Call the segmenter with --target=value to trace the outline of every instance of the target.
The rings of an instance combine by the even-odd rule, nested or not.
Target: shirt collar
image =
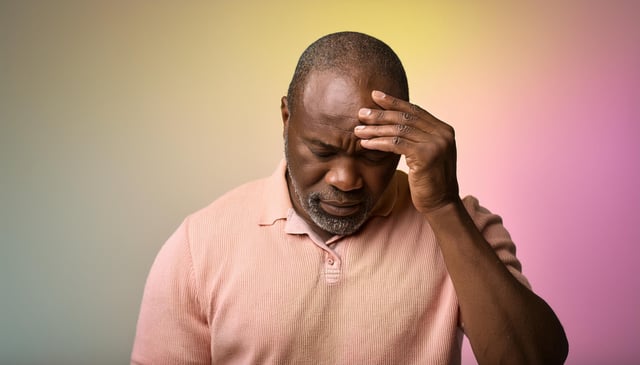
[[[277,220],[284,219],[291,219],[290,210],[294,212],[289,193],[286,177],[286,162],[283,158],[272,175],[267,178],[263,198],[262,211],[260,215],[259,225],[273,225]],[[372,212],[371,216],[388,216],[391,212],[398,196],[398,177],[399,171],[396,171],[391,181],[382,196],[377,203]]]
[[[282,159],[273,174],[267,178],[264,191],[263,192],[263,203],[261,207],[262,211],[260,215],[259,225],[273,225],[278,219],[287,219],[288,211],[293,208],[291,202],[289,194],[288,187],[285,175],[286,173],[286,161]]]

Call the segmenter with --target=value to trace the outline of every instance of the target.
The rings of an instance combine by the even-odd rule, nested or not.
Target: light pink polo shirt
[[[132,356],[131,364],[459,364],[461,338],[457,298],[432,230],[428,224],[412,205],[405,172],[397,172],[371,217],[357,233],[345,237],[335,236],[325,243],[313,234],[305,222],[292,209],[285,178],[284,161],[271,177],[244,185],[226,194],[207,207],[188,217],[161,249],[151,269],[144,292]],[[479,206],[476,198],[466,197],[463,202],[480,230],[512,273],[522,282],[529,285],[521,273],[514,246],[499,217]]]

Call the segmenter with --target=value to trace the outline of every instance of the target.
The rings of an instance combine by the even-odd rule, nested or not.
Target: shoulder
[[[508,269],[521,283],[530,288],[531,287],[527,279],[522,273],[522,266],[519,260],[516,256],[516,247],[507,229],[504,227],[502,218],[488,209],[482,206],[477,198],[473,196],[467,196],[462,200],[465,207],[478,229]]]
[[[492,228],[493,227],[502,227],[502,217],[492,212],[480,204],[479,199],[474,196],[466,195],[462,200],[464,206],[467,211],[473,220],[475,224],[481,232]],[[506,230],[503,231],[506,233]]]
[[[207,282],[206,276],[210,275],[211,267],[222,267],[225,261],[238,252],[243,252],[247,246],[252,244],[260,229],[259,222],[261,214],[265,207],[266,201],[264,195],[266,191],[265,184],[266,179],[259,179],[239,186],[222,195],[210,204],[186,217],[182,225],[183,239],[190,253],[196,277],[201,282]]]
[[[211,245],[219,245],[251,227],[258,226],[259,217],[264,205],[265,178],[246,183],[231,190],[221,196],[207,206],[187,216],[183,223],[186,240],[194,253],[199,253],[203,250],[208,250]]]
[[[263,200],[266,178],[243,184],[223,194],[207,206],[189,215],[188,219],[191,225],[203,224],[212,220],[228,217],[240,214],[244,217],[247,217],[253,213],[258,214],[256,207],[263,204]]]

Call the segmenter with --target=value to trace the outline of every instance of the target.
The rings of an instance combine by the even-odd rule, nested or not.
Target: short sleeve
[[[522,269],[520,261],[516,258],[516,248],[509,233],[503,225],[502,218],[498,215],[492,213],[487,209],[480,205],[478,199],[472,196],[466,196],[463,200],[463,204],[473,220],[476,226],[490,245],[491,245],[498,257],[517,280],[531,290],[531,285],[522,273]]]
[[[188,236],[188,220],[186,220],[161,248],[153,264],[147,279],[144,291],[131,358],[131,364],[210,364],[210,337],[206,314],[198,298],[198,288],[195,278]]]

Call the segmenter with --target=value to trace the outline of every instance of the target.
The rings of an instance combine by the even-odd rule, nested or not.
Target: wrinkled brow
[[[316,125],[326,127],[331,129],[336,130],[350,134],[353,134],[353,128],[349,129],[338,127],[336,124],[328,122],[317,122]],[[358,124],[361,124],[357,118],[340,118],[341,120],[348,119],[352,120]],[[339,118],[333,118],[337,120]]]
[[[316,138],[305,138],[305,143],[310,144],[325,148],[332,150],[337,150],[340,148],[339,147],[330,143],[321,140]]]

